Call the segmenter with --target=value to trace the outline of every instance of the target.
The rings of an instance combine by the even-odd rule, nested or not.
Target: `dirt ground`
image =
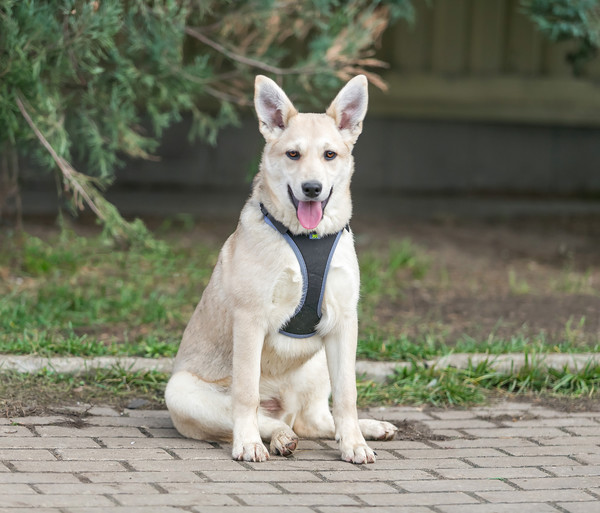
[[[478,339],[494,334],[498,339],[516,335],[536,336],[543,332],[548,342],[567,340],[594,345],[600,341],[600,219],[596,217],[560,218],[547,217],[489,221],[459,220],[432,221],[412,219],[403,219],[372,222],[361,220],[353,222],[359,253],[387,245],[390,239],[408,238],[423,250],[430,267],[423,279],[409,280],[396,298],[379,304],[374,314],[379,325],[408,333],[442,335],[448,342],[465,335]]]

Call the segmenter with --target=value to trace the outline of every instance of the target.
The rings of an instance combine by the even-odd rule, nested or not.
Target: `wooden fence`
[[[565,56],[577,45],[573,42],[556,44],[549,41],[539,33],[529,18],[521,12],[519,0],[435,0],[416,2],[417,17],[415,24],[401,23],[388,32],[379,54],[392,66],[384,75],[390,87],[387,94],[374,92],[373,108],[376,112],[391,116],[445,119],[500,121],[568,125],[600,126],[600,57],[587,64],[585,77],[575,78]]]

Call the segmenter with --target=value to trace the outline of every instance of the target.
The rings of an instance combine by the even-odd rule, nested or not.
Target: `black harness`
[[[290,232],[288,228],[274,218],[261,203],[260,207],[266,223],[279,232],[288,243],[296,256],[299,263],[303,281],[302,297],[291,319],[278,331],[283,334],[295,338],[307,338],[316,334],[316,327],[322,316],[321,309],[329,266],[339,239],[343,231],[320,237],[315,233],[303,234],[296,235]],[[345,229],[350,230],[347,225]]]

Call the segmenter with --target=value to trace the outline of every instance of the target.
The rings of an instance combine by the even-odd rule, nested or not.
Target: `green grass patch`
[[[0,281],[0,353],[52,356],[141,356],[148,357],[175,356],[182,333],[216,262],[218,247],[197,244],[190,248],[184,248],[162,242],[146,247],[119,248],[107,237],[81,237],[64,228],[60,234],[45,240],[29,235],[2,237],[3,250],[0,254],[0,275],[7,278]],[[407,239],[391,242],[386,250],[361,254],[362,280],[362,317],[366,316],[384,296],[392,297],[402,293],[399,285],[407,280],[422,279],[431,264],[423,250]],[[380,358],[397,358],[396,350],[391,354],[382,352]],[[189,230],[191,221],[184,218],[184,229]]]
[[[439,337],[426,336],[421,338],[413,339],[404,335],[397,337],[385,337],[371,334],[366,338],[359,340],[357,354],[358,358],[380,361],[415,361],[426,360],[446,355],[452,353],[484,353],[495,355],[519,352],[552,353],[563,353],[596,352],[600,351],[600,344],[590,345],[581,345],[575,337],[569,337],[568,332],[563,341],[549,344],[542,333],[536,337],[514,336],[509,339],[502,339],[496,338],[492,335],[484,340],[478,340],[465,336],[451,344],[446,343]],[[566,332],[570,329],[571,323],[567,323]]]
[[[359,407],[374,404],[430,404],[436,406],[473,404],[485,402],[486,394],[478,387],[466,380],[462,374],[454,369],[439,370],[434,367],[429,368],[419,363],[414,362],[411,366],[398,370],[394,376],[389,378],[388,384],[380,384],[367,380],[358,380],[357,385]]]
[[[149,358],[172,357],[176,354],[180,338],[171,333],[166,332],[161,337],[158,331],[145,337],[141,337],[136,341],[130,341],[126,330],[112,335],[111,340],[107,341],[86,334],[80,335],[73,332],[72,325],[61,331],[35,330],[26,329],[12,337],[5,336],[6,340],[1,343],[2,353],[17,354],[24,354],[49,357],[54,356],[80,356],[85,357],[108,356],[136,356]]]
[[[466,369],[428,367],[421,363],[414,363],[409,367],[400,369],[383,385],[368,380],[358,379],[358,406],[367,406],[373,404],[428,404],[436,406],[461,406],[485,402],[490,392],[501,392],[519,395],[530,393],[572,397],[570,398],[596,397],[600,386],[600,365],[591,363],[576,371],[571,370],[566,366],[562,369],[553,369],[537,364],[534,356],[520,370],[508,373],[495,370],[489,362],[483,362],[475,366],[471,365]]]
[[[411,280],[419,280],[425,277],[430,266],[430,258],[425,254],[424,250],[416,245],[409,238],[391,242],[386,250],[380,251],[368,251],[361,254],[359,261],[361,276],[361,295],[363,303],[370,305],[384,297],[395,297],[402,292],[399,284]]]
[[[537,364],[533,357],[528,364],[517,372],[507,373],[494,370],[488,361],[465,369],[428,367],[415,361],[411,366],[399,370],[383,385],[362,378],[357,383],[359,407],[377,404],[422,404],[440,407],[451,406],[467,406],[486,402],[491,394],[508,394],[515,396],[534,394],[538,396],[567,397],[572,399],[597,397],[600,381],[600,365],[589,364],[578,371],[549,369]],[[57,373],[47,370],[34,374],[22,374],[11,372],[0,374],[0,413],[6,417],[25,415],[45,412],[49,405],[53,407],[80,403],[91,404],[104,404],[123,409],[132,399],[146,399],[148,407],[164,408],[164,391],[168,378],[167,374],[152,371],[134,372],[121,368],[95,370],[90,373],[73,375]]]
[[[0,275],[7,277],[0,281],[0,352],[19,354],[98,356],[107,355],[171,356],[175,354],[183,330],[216,262],[217,249],[204,246],[191,249],[170,247],[163,243],[147,248],[120,249],[102,237],[83,238],[64,230],[61,235],[46,241],[27,235],[20,238],[6,238],[7,250],[0,253]]]
[[[408,343],[403,347],[412,365],[397,371],[384,385],[360,378],[357,383],[359,407],[377,404],[421,404],[437,406],[466,406],[485,402],[491,393],[507,393],[512,395],[533,394],[571,398],[596,397],[600,386],[600,365],[590,363],[579,371],[547,369],[543,364],[538,364],[542,353],[531,353],[527,365],[516,372],[502,372],[494,370],[488,361],[465,369],[430,367],[416,359],[414,345]],[[163,393],[169,375],[155,372],[130,372],[126,369],[112,369],[78,375],[58,374],[49,370],[33,375],[10,373],[0,374],[0,406],[8,417],[21,410],[30,413],[48,405],[82,403],[108,404],[120,408],[124,407],[130,399],[147,399],[151,407],[164,407]],[[440,350],[430,348],[431,357]]]

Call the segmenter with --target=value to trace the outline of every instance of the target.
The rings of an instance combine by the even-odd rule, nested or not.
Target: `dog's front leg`
[[[328,367],[332,386],[333,414],[335,426],[335,437],[341,451],[342,460],[358,464],[375,462],[375,455],[373,451],[366,443],[359,425],[356,402],[357,398],[355,368],[357,340],[357,319],[355,315],[350,315],[338,324],[338,328],[324,338]]]
[[[255,461],[266,461],[269,457],[268,452],[262,442],[259,431],[257,414],[260,402],[259,393],[259,386],[261,370],[261,357],[265,334],[260,325],[253,317],[245,313],[239,312],[235,313],[233,336],[232,404],[234,424],[232,457],[236,460]]]

